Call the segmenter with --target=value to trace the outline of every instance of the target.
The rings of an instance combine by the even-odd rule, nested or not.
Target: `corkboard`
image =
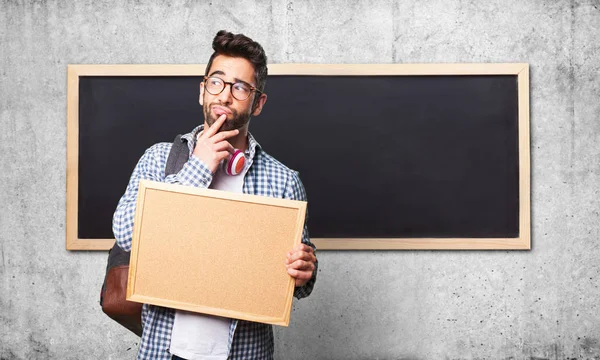
[[[244,320],[288,326],[295,281],[288,275],[285,265],[286,253],[301,241],[307,202],[287,200],[161,183],[144,180],[140,183],[134,229],[127,295],[127,300]]]

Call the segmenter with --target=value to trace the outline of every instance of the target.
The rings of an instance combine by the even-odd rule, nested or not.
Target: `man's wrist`
[[[178,175],[180,183],[184,185],[199,187],[208,187],[212,181],[214,174],[203,161],[198,158],[193,154],[186,163]]]

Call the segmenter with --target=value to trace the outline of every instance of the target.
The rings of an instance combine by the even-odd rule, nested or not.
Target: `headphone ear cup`
[[[234,176],[240,174],[243,170],[245,166],[245,158],[244,154],[241,150],[237,150],[225,160],[223,164],[225,171],[227,175]]]

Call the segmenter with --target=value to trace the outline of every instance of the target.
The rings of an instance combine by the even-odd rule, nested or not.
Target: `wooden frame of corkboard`
[[[288,326],[294,289],[294,280],[287,272],[285,265],[286,253],[301,242],[306,210],[306,202],[235,193],[143,180],[140,184],[136,208],[127,293],[127,300],[178,309],[257,322]]]
[[[493,64],[273,64],[269,65],[269,75],[339,75],[372,76],[397,75],[401,76],[426,75],[516,75],[518,83],[519,180],[519,236],[515,238],[331,238],[316,238],[310,239],[319,250],[387,250],[402,249],[455,250],[531,250],[530,231],[530,192],[529,65],[525,63],[495,63]],[[66,246],[67,250],[109,250],[114,243],[114,239],[79,239],[77,234],[78,174],[78,110],[79,76],[204,76],[205,65],[143,65],[68,65],[68,115],[67,138],[67,193]]]

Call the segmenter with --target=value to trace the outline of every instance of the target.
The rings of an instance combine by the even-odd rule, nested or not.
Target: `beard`
[[[227,107],[231,112],[231,118],[228,117],[220,128],[218,132],[239,129],[246,125],[250,121],[251,113],[251,108],[247,112],[241,113],[228,107]],[[211,111],[211,105],[218,105],[223,107],[225,106],[216,103],[210,104],[204,103],[203,109],[204,117],[208,125],[208,126],[212,126],[216,121],[219,117],[214,117]]]

